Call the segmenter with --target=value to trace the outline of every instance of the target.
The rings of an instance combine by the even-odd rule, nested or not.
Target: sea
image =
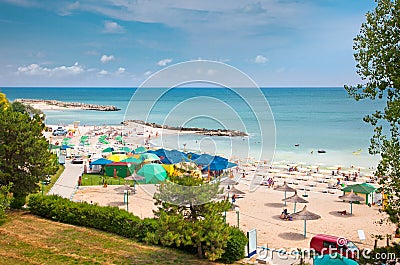
[[[249,136],[239,136],[235,137],[182,134],[151,139],[153,145],[196,152],[204,152],[225,155],[233,160],[238,159],[268,160],[276,163],[288,163],[315,164],[323,166],[340,165],[344,167],[359,167],[369,169],[375,168],[379,160],[378,156],[369,155],[368,149],[373,131],[373,127],[363,121],[362,117],[384,107],[383,102],[370,100],[355,101],[342,87],[249,88],[233,89],[222,87],[176,87],[171,89],[153,88],[139,88],[61,87],[6,87],[0,89],[10,101],[20,98],[39,99],[51,99],[69,102],[77,102],[117,106],[121,111],[107,112],[84,110],[46,110],[46,123],[55,125],[68,124],[79,121],[81,125],[120,125],[122,121],[137,119],[166,125],[218,129],[228,129],[246,132]],[[319,153],[322,149],[326,153]]]

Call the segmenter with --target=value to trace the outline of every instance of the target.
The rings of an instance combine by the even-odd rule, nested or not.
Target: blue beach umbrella
[[[172,150],[170,151],[164,150],[165,156],[162,157],[161,162],[164,164],[174,164],[182,162],[189,162],[190,160],[181,152],[177,150]]]
[[[90,165],[105,165],[113,163],[113,162],[114,161],[110,160],[104,158],[100,158],[96,160],[91,162]]]

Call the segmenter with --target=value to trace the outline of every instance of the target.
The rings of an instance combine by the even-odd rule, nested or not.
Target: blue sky
[[[257,1],[187,0],[104,0],[59,1],[49,0],[0,0],[0,86],[138,86],[151,74],[169,65],[189,60],[204,59],[224,62],[238,68],[255,80],[258,85],[267,87],[292,86],[341,86],[345,84],[354,84],[360,81],[356,73],[352,47],[354,38],[365,19],[365,13],[376,7],[373,0],[350,1],[346,0],[261,0]]]

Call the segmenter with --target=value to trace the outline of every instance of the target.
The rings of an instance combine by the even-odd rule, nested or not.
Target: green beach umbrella
[[[143,153],[147,152],[147,149],[145,147],[141,146],[137,148],[133,151],[136,153]]]
[[[124,151],[128,153],[132,150],[130,148],[125,146],[126,147],[122,147],[118,150]]]
[[[144,153],[140,155],[140,159],[143,161],[149,162],[154,161],[159,161],[160,159],[156,154],[150,153]]]
[[[167,174],[164,168],[161,164],[145,164],[137,173],[137,175],[145,177],[145,181],[147,184],[151,183],[152,184],[156,184],[162,182],[167,178]]]
[[[359,264],[355,261],[348,258],[344,257],[338,253],[334,253],[336,254],[328,254],[321,256],[318,255],[313,258],[313,264],[316,265],[357,265]]]
[[[128,157],[128,158],[122,160],[119,162],[124,162],[136,164],[139,164],[143,161],[137,158],[132,157]]]
[[[105,148],[103,151],[102,149],[102,153],[109,153],[114,151],[114,148],[111,147],[107,147],[109,148]]]

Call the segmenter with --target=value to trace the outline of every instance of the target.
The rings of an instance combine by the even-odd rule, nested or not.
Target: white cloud
[[[125,29],[120,25],[116,22],[112,21],[105,21],[104,24],[104,28],[103,32],[108,33],[121,33],[125,32]]]
[[[259,64],[263,64],[267,62],[268,60],[269,59],[262,55],[257,55],[254,60],[255,63]]]
[[[115,57],[112,55],[106,56],[108,55],[102,55],[100,59],[100,60],[102,63],[106,63],[110,61],[115,60]]]
[[[33,64],[26,66],[21,66],[17,68],[17,74],[23,74],[33,76],[48,76],[50,77],[55,76],[76,75],[83,73],[85,70],[77,61],[74,65],[70,66],[62,66],[51,68],[43,67],[38,64]]]
[[[146,76],[148,76],[152,74],[152,71],[147,71],[143,74]]]
[[[109,72],[105,70],[101,70],[101,72],[100,70],[98,74],[103,75],[107,75],[108,73]]]
[[[173,59],[163,59],[159,61],[158,60],[157,65],[161,66],[165,66],[173,61],[171,60]]]
[[[126,69],[122,67],[119,67],[117,71],[115,73],[118,75],[125,73]]]

